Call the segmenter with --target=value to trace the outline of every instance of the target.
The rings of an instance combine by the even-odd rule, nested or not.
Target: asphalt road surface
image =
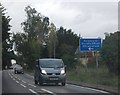
[[[69,95],[70,93],[70,95],[73,94],[73,95],[77,94],[79,95],[80,93],[84,94],[85,93],[93,93],[90,95],[94,94],[98,94],[109,93],[104,91],[91,88],[84,87],[75,85],[67,84],[66,85],[66,86],[57,85],[57,86],[53,84],[49,84],[49,85],[47,84],[42,86],[36,85],[34,84],[34,80],[33,76],[30,75],[25,73],[26,74],[15,74],[14,75],[13,70],[4,70],[2,73],[2,92],[3,94],[7,93],[11,93],[16,94],[16,93],[25,94],[25,93],[30,94],[41,95],[42,92],[45,95],[53,95],[62,94],[60,93],[64,94],[64,93]]]
[[[2,71],[0,71],[0,95],[2,94]]]

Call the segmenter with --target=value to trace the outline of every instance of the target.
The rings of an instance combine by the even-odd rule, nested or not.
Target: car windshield
[[[40,60],[40,67],[45,68],[62,68],[63,66],[63,61],[61,60]]]

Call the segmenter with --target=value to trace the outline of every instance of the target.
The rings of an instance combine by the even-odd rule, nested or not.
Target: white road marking
[[[54,93],[50,91],[45,89],[40,89],[48,93],[52,94]]]
[[[28,85],[35,87],[37,86],[30,84],[29,84]]]
[[[27,83],[26,82],[22,80],[23,83]]]
[[[26,86],[22,84],[19,84],[25,88]]]
[[[105,91],[104,91],[92,88],[85,87],[85,89],[88,89],[96,91],[103,93],[110,93]]]
[[[19,83],[17,80],[16,83]]]
[[[11,77],[10,73],[9,76]]]
[[[15,80],[14,77],[13,80]]]
[[[20,78],[16,78],[19,80],[20,80]]]
[[[10,77],[13,79],[13,77],[11,75]]]
[[[105,91],[104,91],[92,88],[79,86],[76,85],[66,84],[69,85],[82,88],[87,89],[93,90],[98,92],[105,93],[110,93]]]
[[[38,92],[33,91],[35,90],[29,89],[30,92],[31,90],[31,92],[36,94]]]

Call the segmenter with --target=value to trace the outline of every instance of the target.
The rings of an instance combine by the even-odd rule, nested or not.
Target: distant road
[[[52,95],[53,94],[57,95],[59,93],[68,93],[67,95],[70,93],[73,95],[81,93],[99,93],[97,94],[102,93],[107,93],[107,92],[95,89],[84,87],[75,85],[67,84],[66,85],[66,86],[57,85],[57,86],[52,84],[48,85],[41,86],[37,85],[34,84],[34,81],[33,76],[32,76],[28,74],[14,74],[12,70],[6,70],[4,71],[3,72],[3,84],[2,88],[3,87],[2,91],[4,91],[1,93],[5,94],[3,93],[28,93],[28,94],[29,95],[29,93],[35,93],[33,94],[40,95],[42,93],[48,93],[48,95]],[[89,94],[91,95],[93,94]]]

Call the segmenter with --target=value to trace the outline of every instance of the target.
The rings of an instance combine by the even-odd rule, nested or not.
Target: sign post
[[[94,39],[81,38],[80,41],[80,51],[86,52],[91,51],[95,51],[96,52],[95,57],[96,55],[96,66],[98,69],[98,52],[101,48],[101,38],[92,38]]]

